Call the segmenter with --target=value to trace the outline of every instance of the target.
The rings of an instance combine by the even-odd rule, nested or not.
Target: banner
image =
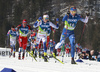
[[[11,49],[9,48],[0,48],[0,56],[6,56],[10,55],[10,53]]]

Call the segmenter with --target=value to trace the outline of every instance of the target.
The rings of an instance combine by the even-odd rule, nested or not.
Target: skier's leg
[[[59,47],[60,49],[63,44],[64,44],[65,38],[66,40],[67,34],[66,35],[65,31],[64,29],[61,35],[60,42],[59,41],[55,47],[54,52],[53,50],[53,55],[55,58],[57,50]]]
[[[53,55],[53,47],[50,47],[50,53],[49,57],[50,59]]]
[[[73,34],[69,36],[69,38],[71,46],[71,55],[72,59],[71,63],[73,64],[77,64],[76,63],[74,60],[75,48],[75,38],[74,34]]]
[[[22,59],[24,59],[26,47],[27,47],[27,37],[23,37],[23,42],[22,40],[23,46],[23,50]]]
[[[15,57],[15,45],[13,45],[13,57]]]
[[[46,36],[42,38],[43,45],[44,49],[44,61],[47,62],[47,50],[46,43],[47,39]]]
[[[21,57],[22,47],[19,47],[19,51],[18,58],[20,61]]]
[[[19,52],[18,57],[19,61],[21,58],[22,46],[22,38],[23,37],[19,36]]]
[[[40,43],[42,38],[38,32],[36,39],[37,47],[37,48],[39,55],[39,59],[40,57],[40,50],[41,46],[40,48],[41,44]],[[43,57],[44,59],[44,56]]]
[[[11,49],[9,57],[11,57],[13,50],[13,41],[14,40],[10,39],[10,47]]]
[[[15,47],[16,43],[16,38],[13,42],[13,57],[15,57],[15,51],[16,51]]]
[[[39,44],[42,38],[38,32],[36,39],[37,47],[39,50]]]
[[[37,57],[37,49],[35,47],[35,57]]]
[[[23,49],[26,50],[27,44],[27,37],[23,37],[23,43],[22,41],[23,45]]]
[[[64,42],[67,37],[67,30],[64,28],[60,38],[60,42],[56,44],[58,45],[55,46],[55,49],[61,48],[61,47],[64,43]]]
[[[74,57],[75,49],[75,37],[73,33],[69,38],[71,46],[71,57]]]
[[[50,41],[50,35],[47,36],[47,43],[46,43],[46,47],[48,47],[49,44],[49,41]],[[48,49],[48,48],[47,48]]]
[[[11,57],[13,50],[13,46],[10,46],[11,49],[9,57]]]
[[[24,59],[25,53],[25,49],[23,49],[22,58],[23,59]]]

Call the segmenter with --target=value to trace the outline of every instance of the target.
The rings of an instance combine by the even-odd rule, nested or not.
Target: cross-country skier
[[[45,14],[44,16],[43,14],[43,20],[38,21],[38,23],[36,23],[32,26],[36,28],[37,26],[39,30],[38,31],[36,41],[38,45],[42,39],[44,50],[44,61],[47,62],[47,49],[46,45],[48,33],[49,35],[51,31],[51,27],[56,28],[54,29],[58,29],[58,23],[59,19],[56,19],[57,23],[57,25],[55,25],[51,22],[49,20],[49,15]]]
[[[64,57],[65,51],[65,43],[64,43],[61,48],[61,53],[62,57]]]
[[[67,58],[67,54],[69,58],[70,48],[70,46],[67,42],[65,46],[66,48],[65,52],[66,50],[66,56]]]
[[[37,50],[36,46],[37,48],[36,39],[36,34],[35,30],[31,31],[33,32],[30,36],[28,40],[31,44],[31,52],[36,58],[37,56]]]
[[[34,40],[32,41],[31,42],[31,52],[34,57],[37,57],[37,48],[36,47],[37,45],[35,40]]]
[[[27,20],[25,19],[21,22],[23,23],[19,25],[15,28],[19,31],[19,53],[18,58],[20,61],[21,57],[21,53],[23,50],[22,59],[24,59],[25,51],[27,44],[27,37],[29,30],[33,30],[32,29],[27,23]]]
[[[36,41],[36,37],[37,33],[36,34],[35,30],[32,30],[32,34],[30,36],[28,40],[29,42],[34,41]]]
[[[11,30],[8,31],[7,36],[10,36],[10,41],[11,53],[9,57],[11,57],[13,51],[13,57],[15,57],[15,51],[16,39],[18,35],[18,32],[16,31],[14,26],[11,26]]]
[[[46,42],[47,49],[49,44],[50,38],[50,33],[48,33],[47,36],[47,44]],[[35,23],[36,25],[38,22],[38,21],[42,20],[42,17],[39,17]],[[51,26],[51,30],[53,30],[54,31],[52,27]],[[41,44],[40,45],[41,47]]]
[[[87,23],[88,21],[88,17],[87,15],[85,19],[84,19],[79,15],[77,14],[77,10],[75,6],[71,6],[73,7],[70,7],[70,13],[69,14],[64,16],[62,20],[64,23],[65,21],[65,26],[64,26],[61,36],[59,44],[58,42],[55,48],[58,49],[56,48],[61,48],[61,47],[63,44],[66,38],[69,37],[70,42],[71,46],[71,58],[72,56],[71,60],[71,64],[76,64],[76,62],[74,60],[74,56],[75,48],[74,50],[75,44],[75,39],[74,30],[76,26],[77,22],[77,21],[81,20],[82,22]],[[55,52],[55,51],[54,50],[54,52]],[[55,54],[54,55],[55,57]]]
[[[50,57],[54,56],[53,55],[53,53],[54,45],[52,39],[51,38],[49,43],[50,53]]]

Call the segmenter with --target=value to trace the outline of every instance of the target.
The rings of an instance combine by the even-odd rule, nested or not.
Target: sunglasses
[[[76,11],[71,11],[72,13],[76,13]]]
[[[50,18],[45,17],[47,18],[43,18],[47,20]]]

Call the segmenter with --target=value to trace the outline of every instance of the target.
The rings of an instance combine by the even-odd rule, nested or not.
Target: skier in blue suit
[[[57,56],[56,55],[55,53],[57,48],[61,48],[61,47],[63,44],[66,38],[69,37],[70,42],[71,46],[71,58],[72,56],[71,60],[71,64],[76,64],[76,62],[74,60],[75,46],[75,39],[74,30],[78,21],[80,20],[85,23],[89,22],[88,21],[88,15],[89,15],[88,13],[85,19],[84,19],[79,15],[75,12],[77,12],[77,10],[75,6],[72,6],[70,9],[70,13],[69,14],[64,16],[62,20],[64,23],[65,21],[65,26],[64,27],[61,35],[60,42],[56,44],[58,45],[55,46],[55,49],[53,55],[53,56]]]

